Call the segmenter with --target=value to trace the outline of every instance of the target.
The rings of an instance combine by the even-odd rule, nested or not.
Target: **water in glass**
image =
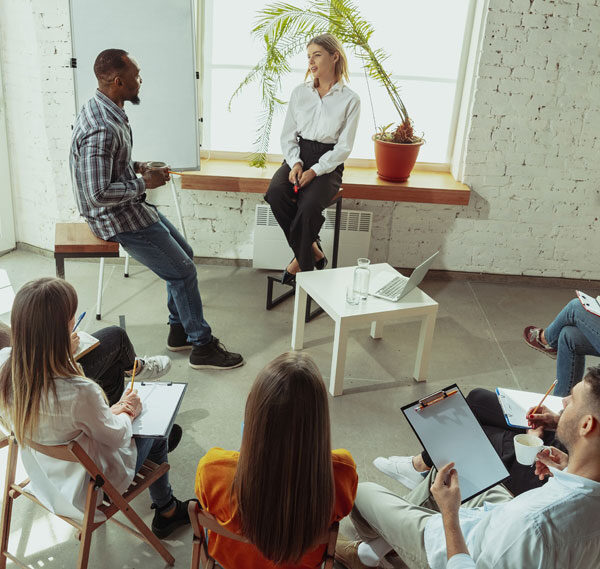
[[[366,258],[359,258],[357,261],[357,265],[354,271],[353,288],[356,295],[362,300],[366,300],[368,295],[370,275],[370,270],[369,268],[370,260]]]

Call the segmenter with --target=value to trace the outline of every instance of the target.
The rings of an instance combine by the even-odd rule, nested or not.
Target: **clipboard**
[[[544,393],[538,393],[515,390],[497,387],[495,391],[504,415],[507,425],[514,428],[521,428],[525,429],[529,428],[526,417],[527,411],[533,407],[537,406],[544,396]],[[548,395],[544,401],[544,405],[554,412],[559,413],[563,407],[562,403],[563,397]]]
[[[600,316],[600,296],[595,298],[580,291],[576,290],[576,294],[584,309],[589,312],[597,316]]]
[[[507,479],[509,474],[500,457],[493,447],[457,385],[454,384],[429,396],[402,407],[401,410],[424,448],[429,454],[435,466],[438,470],[449,462],[454,462],[458,475],[461,494],[461,504]]]
[[[136,388],[142,402],[142,413],[132,422],[133,432],[133,437],[140,438],[166,438],[173,425],[187,387],[187,383],[179,382],[134,382],[134,390]]]

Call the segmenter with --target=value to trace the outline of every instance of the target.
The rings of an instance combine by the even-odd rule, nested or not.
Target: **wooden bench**
[[[101,320],[102,287],[103,283],[104,259],[108,257],[119,257],[119,244],[115,242],[105,241],[95,236],[90,229],[87,223],[56,223],[54,253],[56,269],[56,276],[65,279],[64,260],[68,258],[100,258],[96,319]],[[126,257],[124,277],[128,277],[128,265],[129,257]]]

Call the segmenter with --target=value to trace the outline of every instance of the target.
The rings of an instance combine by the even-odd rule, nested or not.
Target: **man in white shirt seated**
[[[535,475],[553,477],[544,486],[526,492],[514,498],[501,486],[497,486],[460,506],[460,493],[457,475],[452,463],[441,469],[436,478],[431,472],[419,486],[403,498],[374,483],[360,483],[351,519],[363,541],[355,542],[339,539],[335,557],[349,569],[363,569],[367,567],[386,566],[385,556],[394,550],[410,569],[470,569],[553,569],[557,568],[588,569],[600,567],[600,367],[589,368],[583,381],[575,386],[563,403],[564,408],[558,423],[557,436],[568,450],[568,455],[554,448],[538,453]]]

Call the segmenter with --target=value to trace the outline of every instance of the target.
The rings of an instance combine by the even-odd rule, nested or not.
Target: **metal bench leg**
[[[292,288],[279,296],[273,300],[273,287],[275,282],[280,283],[279,279],[272,276],[267,276],[267,289],[266,306],[266,310],[271,310],[271,309],[295,294],[295,286],[291,287]]]
[[[65,277],[64,260],[64,256],[60,254],[55,253],[55,257],[56,275],[59,278],[64,279]]]
[[[99,275],[98,280],[97,303],[96,319],[101,321],[102,290],[103,288],[103,281],[104,263],[105,259],[100,257]]]
[[[341,222],[342,202],[341,197],[336,203],[336,207],[334,227],[334,239],[333,243],[332,264],[332,268],[337,268],[339,247],[340,233]]]

